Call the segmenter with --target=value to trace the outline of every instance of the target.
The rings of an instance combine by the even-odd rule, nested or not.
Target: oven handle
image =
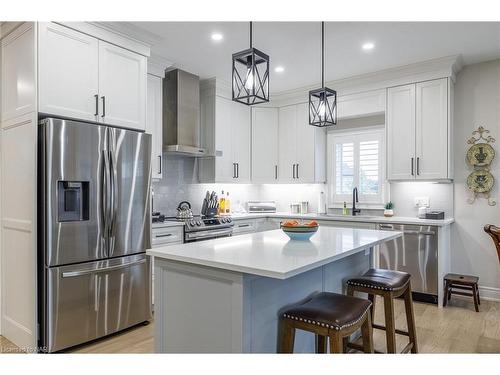
[[[210,237],[215,237],[213,236],[228,234],[228,235],[232,233],[232,228],[228,229],[226,229],[215,231],[196,232],[194,233],[186,233],[186,238],[189,239],[205,238]]]

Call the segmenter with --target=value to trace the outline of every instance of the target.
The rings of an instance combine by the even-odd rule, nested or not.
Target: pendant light
[[[321,41],[322,39],[321,48],[321,88],[309,91],[309,124],[318,127],[323,127],[336,125],[337,121],[337,104],[336,106],[337,95],[336,91],[325,87],[324,80],[324,22],[322,22]]]
[[[262,52],[252,46],[252,22],[250,22],[250,48],[233,54],[232,57],[232,100],[248,105],[258,104],[269,101],[269,56]]]

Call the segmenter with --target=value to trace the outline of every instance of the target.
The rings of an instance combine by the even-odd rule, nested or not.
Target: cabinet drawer
[[[152,248],[171,244],[179,244],[183,243],[183,226],[177,226],[175,227],[158,227],[152,229]]]
[[[255,232],[256,230],[256,221],[254,220],[239,220],[234,222],[233,233],[233,235],[243,234]]]

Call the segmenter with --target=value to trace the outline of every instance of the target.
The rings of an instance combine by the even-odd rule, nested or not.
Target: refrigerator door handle
[[[62,274],[62,278],[75,277],[103,272],[107,272],[109,271],[116,270],[129,267],[131,266],[145,263],[148,260],[144,258],[140,260],[127,263],[118,265],[95,269],[89,269],[77,271],[63,272]]]
[[[102,232],[103,241],[105,244],[107,256],[109,256],[109,244],[110,212],[110,183],[111,185],[110,176],[110,164],[109,155],[108,151],[104,150],[103,149],[104,171],[103,169],[102,188],[101,203],[102,211],[102,220],[104,225],[103,234]]]
[[[117,166],[116,154],[115,156],[116,150],[112,145],[112,149],[110,152],[110,158],[111,162],[110,169],[110,179],[111,183],[110,190],[110,218],[109,233],[110,243],[109,252],[109,256],[112,256],[113,253],[115,240],[114,231],[116,220],[118,197],[118,192],[117,171],[116,164]]]

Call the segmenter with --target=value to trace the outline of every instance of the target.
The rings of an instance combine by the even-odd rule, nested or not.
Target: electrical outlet
[[[415,197],[414,199],[414,203],[415,207],[430,207],[430,201],[429,197],[423,196],[425,197]]]

